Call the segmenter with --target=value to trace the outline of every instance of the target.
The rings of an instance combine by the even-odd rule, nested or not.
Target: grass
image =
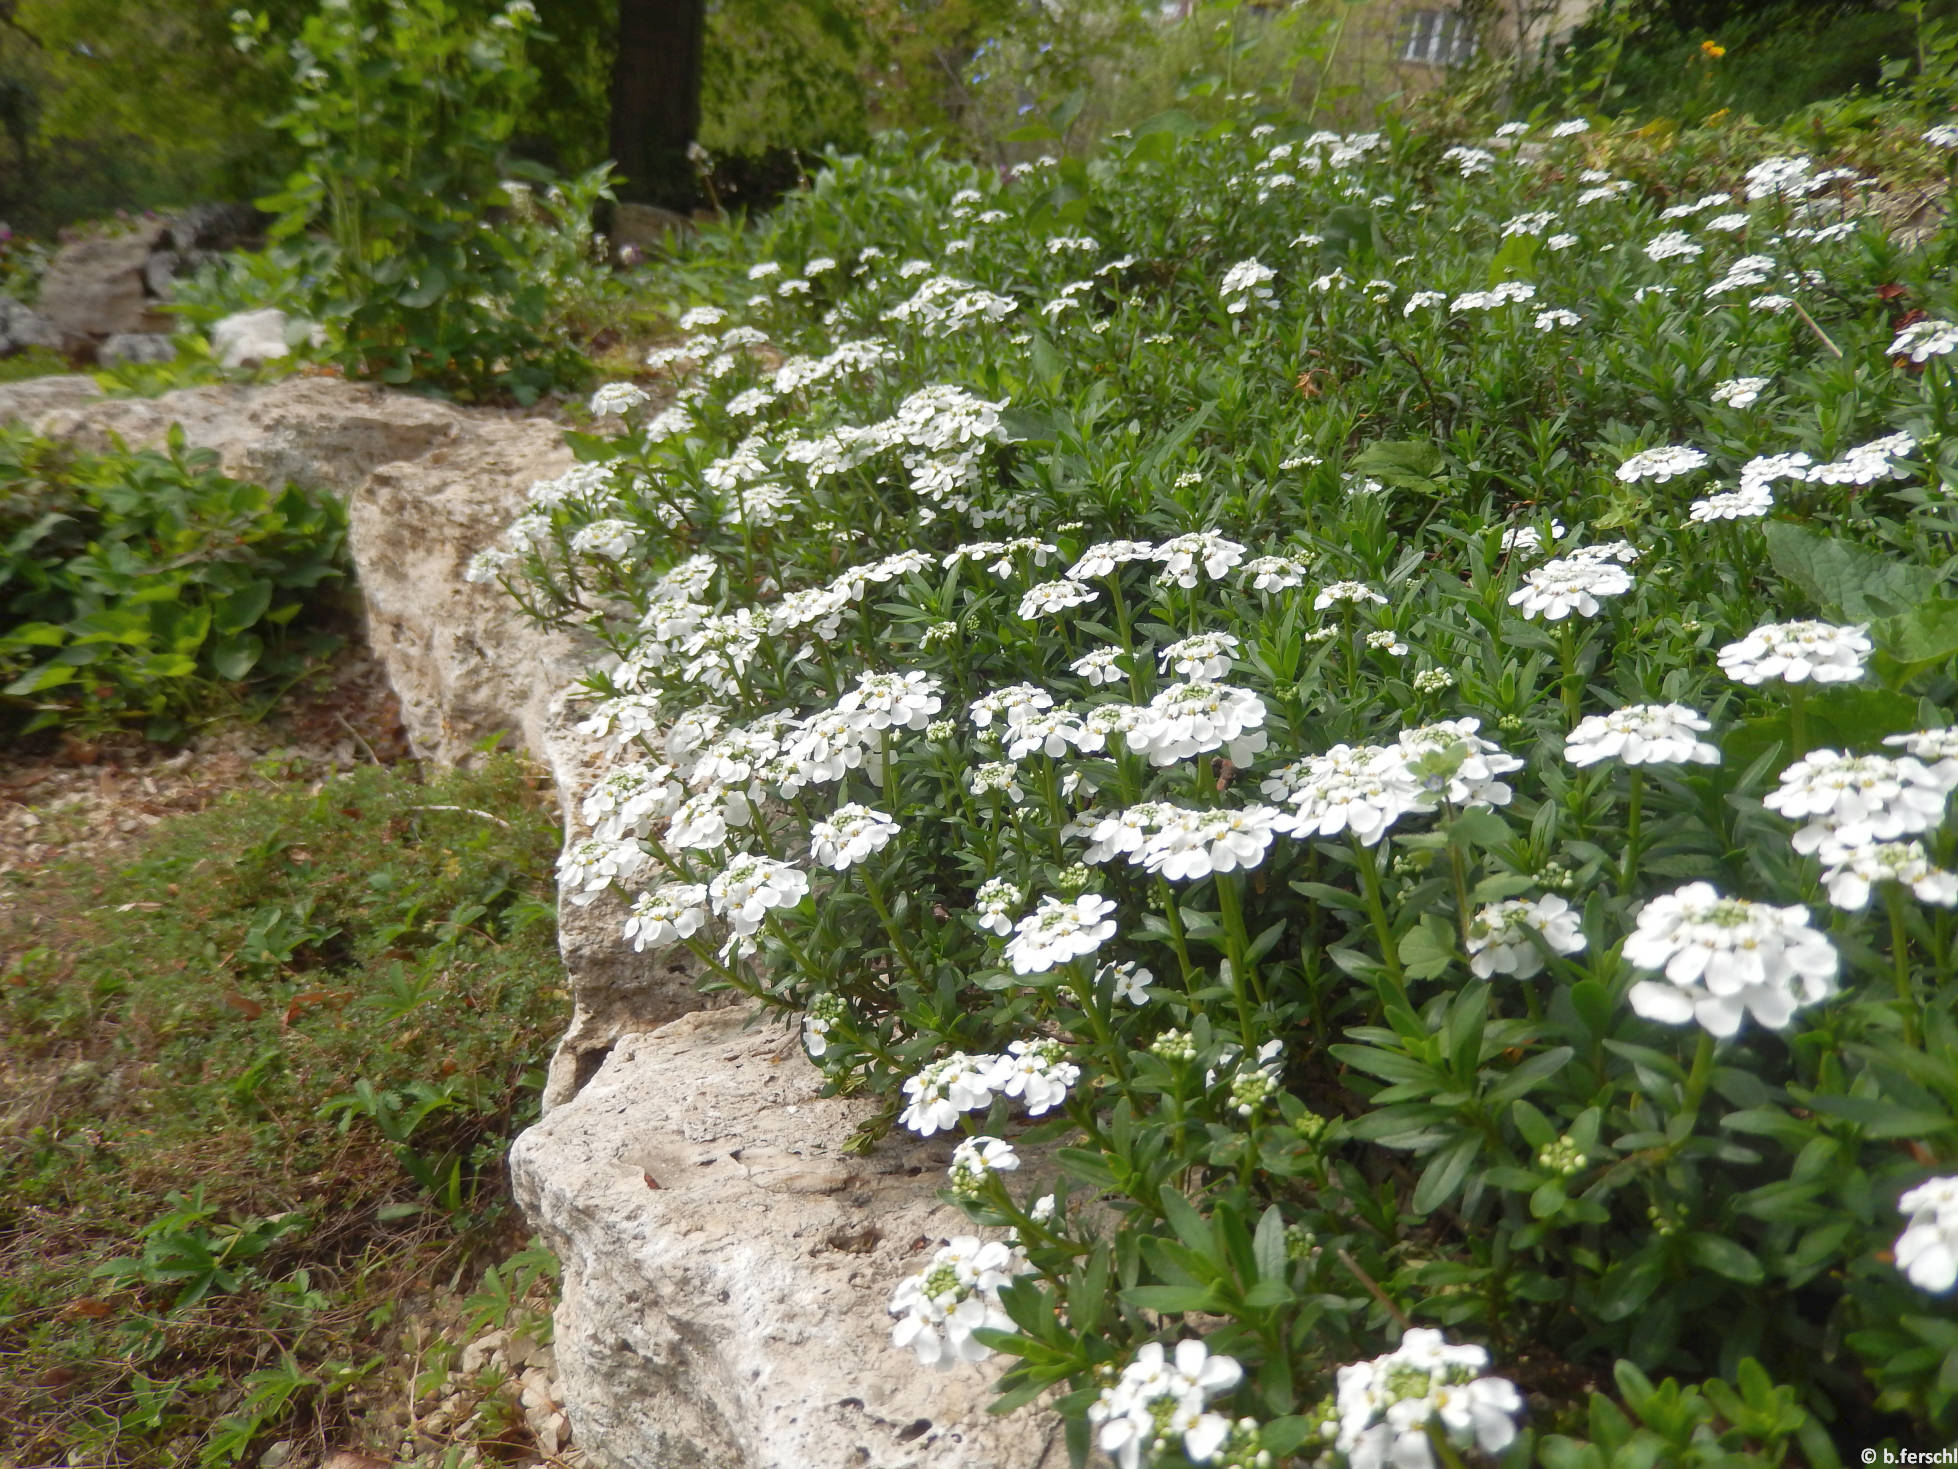
[[[27,878],[0,919],[0,1040],[6,1099],[0,1106],[0,1464],[225,1465],[258,1455],[273,1438],[345,1439],[361,1405],[392,1389],[408,1301],[439,1281],[459,1282],[519,1241],[500,1177],[505,1142],[534,1115],[543,1062],[563,1016],[550,878],[558,825],[536,782],[515,759],[496,758],[482,770],[419,781],[407,768],[366,768],[312,787],[245,793],[160,827],[138,857],[118,870],[74,864]],[[523,1292],[493,1270],[472,1312],[493,1325]],[[450,1363],[439,1352],[417,1364],[440,1381]]]

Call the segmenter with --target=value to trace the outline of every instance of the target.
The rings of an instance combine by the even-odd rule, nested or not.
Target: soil
[[[289,694],[273,712],[257,723],[220,722],[174,750],[129,734],[62,738],[39,751],[31,747],[0,752],[0,902],[16,898],[16,877],[71,857],[111,861],[128,851],[147,830],[170,816],[202,810],[227,792],[258,781],[270,787],[317,779],[360,763],[395,764],[411,755],[397,702],[383,670],[363,644],[353,643]]]

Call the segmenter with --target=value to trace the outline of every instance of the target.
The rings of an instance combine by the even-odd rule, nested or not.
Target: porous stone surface
[[[936,1374],[889,1347],[888,1295],[964,1222],[936,1198],[949,1148],[899,1135],[856,1157],[843,1146],[878,1104],[818,1096],[822,1082],[795,1035],[697,993],[697,964],[683,951],[635,954],[622,937],[623,904],[611,896],[585,907],[560,902],[560,939],[574,1011],[549,1070],[543,1120],[519,1139],[512,1156],[519,1203],[564,1262],[554,1379],[537,1387],[539,1411],[567,1415],[573,1453],[595,1469],[1053,1469],[1066,1460],[1052,1419],[1026,1411],[1001,1419],[987,1414],[995,1364]],[[556,425],[315,378],[180,390],[155,399],[109,399],[90,378],[65,376],[0,386],[0,416],[85,447],[157,447],[176,423],[190,445],[215,450],[226,473],[276,483],[291,478],[344,496],[372,650],[389,674],[415,752],[446,764],[467,759],[489,734],[505,731],[551,774],[575,840],[576,804],[599,770],[597,745],[575,731],[583,710],[565,691],[597,657],[596,647],[532,627],[498,587],[464,582],[468,559],[499,540],[535,480],[558,476],[573,463]]]
[[[165,237],[166,225],[155,223],[121,234],[84,239],[66,244],[57,253],[40,283],[38,311],[72,342],[94,342],[115,334],[168,330],[171,318],[156,312],[145,274],[149,256]]]
[[[58,350],[63,344],[62,334],[46,317],[10,296],[0,294],[0,356],[8,356],[32,347]]]
[[[126,332],[111,335],[101,343],[96,352],[96,362],[105,366],[123,363],[156,364],[175,360],[176,350],[173,338],[166,332]]]
[[[576,1442],[599,1464],[632,1469],[1056,1469],[1067,1461],[1055,1419],[1029,1410],[1000,1419],[987,1414],[997,1362],[933,1372],[890,1346],[886,1301],[900,1279],[918,1270],[945,1238],[968,1229],[958,1211],[934,1198],[948,1149],[899,1134],[856,1157],[844,1145],[878,1107],[870,1101],[820,1097],[821,1076],[803,1057],[796,1032],[762,1023],[745,1007],[692,1014],[652,1032],[621,1038],[587,1086],[518,1139],[510,1158],[518,1202],[564,1265],[555,1347]]]

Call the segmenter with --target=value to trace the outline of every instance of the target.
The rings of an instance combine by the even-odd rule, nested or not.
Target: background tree
[[[701,117],[702,58],[706,27],[706,0],[618,0],[617,44],[612,69],[611,154],[622,180],[617,188],[621,198],[684,211],[694,203],[695,179],[687,148],[698,136]]]

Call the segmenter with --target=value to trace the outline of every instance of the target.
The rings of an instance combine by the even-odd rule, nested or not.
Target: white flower
[[[709,305],[697,305],[686,310],[679,318],[678,325],[681,330],[690,333],[717,325],[724,319],[726,314],[722,309]]]
[[[1819,854],[1824,863],[1840,863],[1849,849],[1881,842],[1892,842],[1933,829],[1942,822],[1949,788],[1935,773],[1913,757],[1857,756],[1820,748],[1795,761],[1782,772],[1778,789],[1763,797],[1763,805],[1791,821],[1807,822],[1793,837],[1792,844],[1802,855]]]
[[[1138,1006],[1148,1002],[1147,987],[1156,980],[1153,972],[1133,961],[1100,966],[1095,977],[1097,987],[1105,981],[1112,985],[1112,998],[1118,1001]]]
[[[1313,604],[1315,610],[1323,611],[1342,604],[1363,605],[1367,603],[1386,605],[1388,601],[1387,597],[1361,583],[1353,581],[1341,581],[1330,584],[1318,593]]]
[[[1211,874],[1253,870],[1263,862],[1276,829],[1289,821],[1273,806],[1255,805],[1239,809],[1218,808],[1194,810],[1159,805],[1151,809],[1154,829],[1128,856],[1132,863],[1176,881],[1198,880]]]
[[[1873,885],[1883,882],[1895,882],[1909,889],[1918,901],[1948,907],[1958,906],[1958,876],[1930,864],[1921,842],[1880,842],[1840,851],[1834,865],[1823,872],[1822,879],[1832,905],[1850,911],[1861,911],[1867,906]]]
[[[1574,312],[1560,308],[1542,311],[1537,314],[1533,322],[1534,329],[1541,333],[1560,328],[1573,328],[1582,324],[1582,318]]]
[[[1096,577],[1111,576],[1118,565],[1136,561],[1157,559],[1157,548],[1151,543],[1125,540],[1115,540],[1090,546],[1067,572],[1068,579],[1079,581]]]
[[[1554,953],[1565,956],[1585,949],[1580,916],[1563,897],[1552,894],[1531,901],[1520,899],[1505,900],[1480,908],[1470,923],[1466,945],[1474,975],[1484,979],[1500,973],[1520,978],[1531,978],[1543,969],[1543,955],[1530,936],[1539,933]]]
[[[1253,576],[1253,590],[1271,592],[1297,587],[1301,584],[1307,568],[1303,562],[1294,558],[1281,556],[1263,556],[1250,559],[1242,569]]]
[[[1375,846],[1390,826],[1402,816],[1423,808],[1423,798],[1400,747],[1354,746],[1340,744],[1321,755],[1309,756],[1266,780],[1261,788],[1267,796],[1292,802],[1296,809],[1291,819],[1275,827],[1299,837],[1334,837],[1348,832],[1364,846]]]
[[[1403,314],[1410,317],[1418,311],[1446,304],[1449,298],[1445,292],[1430,290],[1413,292],[1403,305]]]
[[[992,1350],[972,1335],[978,1329],[1012,1330],[1012,1322],[998,1301],[998,1289],[1029,1268],[1022,1251],[1000,1240],[983,1244],[974,1236],[956,1236],[937,1252],[925,1270],[900,1282],[890,1299],[889,1313],[900,1318],[892,1333],[893,1347],[914,1351],[919,1363],[942,1371],[990,1357]]]
[[[1170,643],[1157,651],[1159,667],[1166,673],[1173,671],[1179,678],[1208,681],[1222,678],[1229,670],[1240,640],[1229,633],[1201,633]]]
[[[1398,635],[1389,629],[1379,629],[1367,633],[1364,640],[1369,647],[1395,657],[1404,657],[1411,651],[1410,646],[1399,639]]]
[[[1244,560],[1245,547],[1212,531],[1201,531],[1174,537],[1154,549],[1154,557],[1164,564],[1163,579],[1186,589],[1197,587],[1199,569],[1212,580],[1219,579]]]
[[[1005,687],[983,696],[971,704],[969,711],[972,722],[979,729],[989,728],[995,718],[1002,718],[1009,728],[1023,721],[1037,711],[1053,707],[1052,695],[1035,685],[1023,684]]]
[[[1497,1456],[1516,1439],[1516,1420],[1524,1410],[1523,1396],[1508,1379],[1481,1375],[1489,1360],[1486,1350],[1474,1345],[1449,1345],[1439,1330],[1415,1327],[1406,1331],[1397,1350],[1366,1362],[1349,1364],[1338,1369],[1334,1398],[1320,1410],[1328,1414],[1332,1449],[1350,1469],[1437,1469],[1430,1430],[1435,1427],[1453,1449]]]
[[[1703,248],[1682,231],[1674,230],[1665,232],[1655,237],[1644,246],[1644,252],[1649,259],[1657,263],[1676,258],[1695,258],[1703,253]]]
[[[1883,742],[1886,746],[1903,749],[1910,756],[1929,765],[1934,776],[1947,790],[1958,789],[1958,725],[1943,728],[1924,730],[1885,737]]]
[[[976,1135],[959,1140],[948,1169],[949,1185],[954,1193],[973,1197],[983,1191],[985,1181],[996,1174],[1018,1170],[1021,1161],[1011,1145],[1002,1139],[981,1135]]]
[[[1752,486],[1730,491],[1719,492],[1693,502],[1689,509],[1689,520],[1699,523],[1764,517],[1774,506],[1774,496],[1766,486]]]
[[[1928,357],[1947,355],[1958,349],[1958,324],[1936,319],[1924,319],[1905,327],[1899,331],[1887,350],[1888,357],[1907,356],[1914,362],[1923,363]]]
[[[1505,553],[1530,554],[1540,549],[1544,542],[1544,533],[1536,525],[1523,525],[1506,528],[1500,537],[1500,550]],[[1561,539],[1567,530],[1561,522],[1553,518],[1550,523],[1549,536],[1551,540]]]
[[[589,906],[616,883],[623,883],[644,865],[647,854],[637,841],[628,838],[620,840],[586,840],[568,846],[557,861],[559,886],[575,906]]]
[[[1616,562],[1573,556],[1553,560],[1526,573],[1524,584],[1508,597],[1509,604],[1521,608],[1526,620],[1542,615],[1549,621],[1560,621],[1575,612],[1586,617],[1597,616],[1601,609],[1599,598],[1620,595],[1632,589],[1632,577]]]
[[[1044,895],[1035,913],[1020,920],[1006,949],[1006,956],[1015,974],[1042,973],[1092,952],[1115,933],[1117,925],[1111,916],[1116,908],[1115,901],[1088,893],[1071,901]]]
[[[1717,764],[1721,753],[1713,744],[1697,739],[1696,734],[1711,729],[1710,723],[1691,708],[1678,704],[1625,706],[1612,713],[1585,717],[1566,739],[1565,758],[1582,768],[1609,758],[1634,766],[1680,763]]]
[[[1586,119],[1576,118],[1557,123],[1550,131],[1549,136],[1553,139],[1561,139],[1579,135],[1589,131],[1590,125]]]
[[[1813,620],[1763,625],[1738,641],[1724,646],[1717,657],[1721,668],[1731,679],[1754,686],[1776,678],[1790,682],[1838,683],[1859,680],[1872,649],[1865,624],[1842,626]]]
[[[1950,1291],[1958,1281],[1958,1177],[1934,1177],[1901,1196],[1898,1207],[1907,1216],[1906,1227],[1894,1245],[1895,1263],[1915,1287],[1936,1294]]]
[[[1056,615],[1068,609],[1094,600],[1098,594],[1095,589],[1070,579],[1062,579],[1032,586],[1023,596],[1018,611],[1021,619],[1032,620],[1045,616]]]
[[[1170,1447],[1171,1438],[1192,1463],[1209,1463],[1230,1435],[1230,1419],[1205,1410],[1208,1398],[1233,1390],[1243,1378],[1242,1367],[1231,1357],[1211,1354],[1201,1340],[1187,1339],[1176,1344],[1172,1358],[1160,1342],[1144,1343],[1117,1381],[1105,1388],[1088,1410],[1089,1422],[1097,1428],[1096,1443],[1124,1469],[1136,1469]]]
[[[643,952],[648,946],[659,948],[681,942],[693,936],[707,922],[707,888],[698,883],[667,883],[648,893],[642,893],[633,903],[624,928],[624,937],[632,943],[635,952]]]
[[[923,730],[942,707],[938,679],[919,670],[900,673],[860,673],[857,688],[843,694],[835,710],[860,730],[879,733],[893,729]]]
[[[1696,1021],[1718,1038],[1732,1037],[1748,1015],[1773,1030],[1785,1029],[1798,1009],[1834,996],[1839,957],[1826,936],[1812,927],[1809,911],[1801,906],[1782,907],[1721,896],[1710,884],[1698,881],[1647,903],[1639,913],[1636,931],[1624,941],[1623,956],[1637,968],[1663,973],[1664,981],[1640,980],[1628,992],[1633,1010],[1642,1017],[1676,1026]]]
[[[1488,290],[1467,292],[1456,296],[1450,305],[1451,311],[1458,312],[1473,310],[1495,310],[1507,304],[1532,300],[1537,295],[1534,283],[1518,281],[1505,281]]]
[[[1266,745],[1268,738],[1263,729],[1267,709],[1260,698],[1247,690],[1206,682],[1178,682],[1156,695],[1125,736],[1129,749],[1148,756],[1152,765],[1162,767],[1224,747],[1234,765],[1245,766]]]
[[[1923,140],[1935,147],[1949,149],[1958,148],[1958,126],[1946,123],[1932,126],[1922,134]]]
[[[888,814],[852,802],[841,807],[829,818],[816,821],[811,827],[810,852],[814,861],[836,870],[845,870],[884,847],[900,828]]]
[[[1002,937],[1010,933],[1013,926],[1012,913],[1024,902],[1024,890],[1017,884],[1003,878],[994,878],[981,885],[974,897],[974,909],[979,915],[980,927]]]
[[[707,885],[714,912],[728,919],[736,937],[748,937],[758,931],[770,910],[795,908],[810,890],[806,872],[771,858],[741,853]]]
[[[1444,721],[1401,731],[1397,744],[1410,781],[1419,793],[1420,809],[1430,809],[1441,801],[1457,807],[1506,805],[1512,799],[1512,789],[1496,777],[1522,769],[1524,762],[1479,734],[1480,719],[1467,718]]]
[[[1622,482],[1632,483],[1647,479],[1662,483],[1702,468],[1710,461],[1704,451],[1688,446],[1661,446],[1632,455],[1619,466],[1616,477]]]
[[[1070,1089],[1080,1076],[1080,1068],[1066,1059],[1064,1048],[1056,1040],[1042,1039],[1010,1042],[1007,1054],[993,1057],[987,1075],[988,1086],[1002,1095],[1019,1099],[1030,1116],[1039,1116],[1064,1102]]]
[[[1743,409],[1753,405],[1771,382],[1770,378],[1754,376],[1744,376],[1722,381],[1712,391],[1711,398],[1713,402],[1727,405],[1737,409]]]
[[[1277,273],[1254,258],[1239,262],[1227,271],[1219,287],[1227,312],[1234,315],[1243,313],[1252,302],[1262,305],[1269,304],[1273,297],[1269,283],[1276,278]]]
[[[621,416],[649,402],[650,396],[631,382],[614,382],[605,384],[595,391],[590,400],[589,409],[593,417]]]
[[[1908,478],[1909,471],[1892,463],[1892,459],[1909,456],[1917,448],[1917,442],[1912,434],[1900,432],[1855,447],[1834,461],[1814,466],[1807,471],[1807,480],[1818,483],[1868,485],[1886,479]]]
[[[1741,469],[1739,482],[1742,493],[1764,490],[1782,479],[1805,480],[1814,462],[1808,454],[1797,451],[1785,454],[1757,456],[1749,460]]]
[[[989,1108],[995,1088],[989,1080],[1000,1057],[989,1055],[972,1056],[956,1052],[927,1066],[904,1082],[902,1089],[908,1101],[899,1119],[901,1124],[925,1137],[956,1126],[961,1113]]]
[[[1076,659],[1069,665],[1071,671],[1084,678],[1092,688],[1120,683],[1126,675],[1117,665],[1117,660],[1123,656],[1123,649],[1109,647],[1093,650]]]

